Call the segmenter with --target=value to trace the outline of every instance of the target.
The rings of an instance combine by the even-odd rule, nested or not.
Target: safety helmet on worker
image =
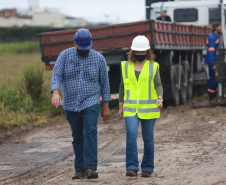
[[[77,46],[81,49],[90,49],[92,46],[92,42],[93,40],[91,34],[88,29],[80,28],[82,29],[77,30],[77,31],[74,36],[74,40]]]
[[[149,49],[150,49],[150,44],[148,39],[147,38],[147,37],[140,35],[138,36],[137,36],[133,39],[131,49],[137,51],[145,51]]]

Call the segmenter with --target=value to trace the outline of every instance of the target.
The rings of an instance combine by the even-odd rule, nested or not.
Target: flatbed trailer
[[[120,62],[127,59],[127,53],[130,49],[133,38],[139,35],[145,35],[150,41],[151,48],[156,56],[156,60],[160,66],[160,73],[164,91],[164,100],[173,102],[176,105],[183,104],[192,97],[193,83],[201,82],[206,84],[208,77],[208,70],[203,61],[203,54],[206,49],[206,41],[211,30],[209,26],[198,26],[169,22],[150,20],[136,22],[88,28],[92,34],[93,40],[93,49],[103,54],[106,60],[108,66],[111,91],[112,95],[116,94],[117,95],[121,79],[120,68]],[[74,46],[74,42],[73,37],[77,30],[75,29],[64,31],[47,32],[39,34],[42,59],[45,64],[47,70],[52,70],[56,60],[61,51]]]

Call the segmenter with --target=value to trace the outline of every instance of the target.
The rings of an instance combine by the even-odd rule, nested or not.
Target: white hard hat
[[[133,39],[131,48],[132,50],[141,51],[145,51],[149,49],[150,49],[149,39],[148,41],[147,37],[139,35],[140,36],[137,36]]]

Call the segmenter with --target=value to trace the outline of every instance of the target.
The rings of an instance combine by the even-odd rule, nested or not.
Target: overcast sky
[[[53,9],[57,11],[73,17],[82,17],[91,22],[105,22],[120,23],[137,21],[145,19],[145,0],[36,0],[34,1],[38,1],[38,6],[42,9],[46,8]],[[11,8],[23,9],[27,9],[29,4],[29,0],[0,0],[0,9]]]

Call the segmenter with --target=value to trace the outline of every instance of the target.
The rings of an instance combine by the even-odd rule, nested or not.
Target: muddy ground
[[[120,120],[117,116],[117,108],[111,110],[112,115],[111,120],[105,123],[99,117],[98,132],[98,157],[99,163],[98,168],[99,178],[94,180],[83,179],[81,180],[70,180],[74,173],[73,166],[73,160],[74,156],[71,144],[72,139],[69,126],[65,119],[56,120],[54,124],[50,124],[27,131],[10,139],[0,146],[0,184],[11,184],[15,185],[28,184],[42,185],[57,184],[79,184],[83,185],[92,184],[112,184],[116,185],[123,184],[136,184],[140,185],[147,184],[157,184],[161,185],[170,184],[203,184],[226,185],[226,107],[205,108],[193,109],[190,101],[186,105],[177,107],[169,107],[161,111],[161,118],[157,120],[155,128],[155,168],[154,172],[150,178],[142,178],[140,174],[136,177],[125,177],[125,156],[126,136],[124,120]],[[139,160],[142,159],[143,146],[141,134],[141,130],[139,130],[138,140]]]

